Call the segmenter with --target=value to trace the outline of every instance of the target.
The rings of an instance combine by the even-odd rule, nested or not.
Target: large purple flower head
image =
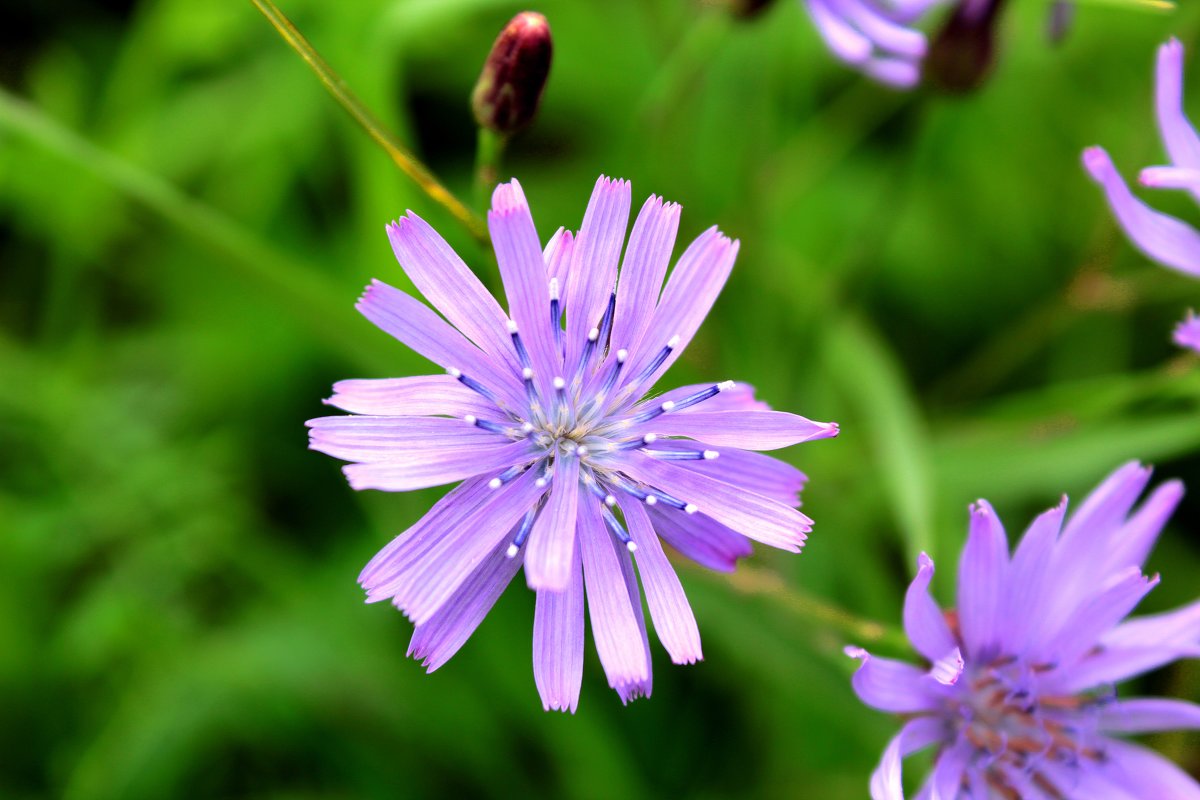
[[[397,288],[374,281],[357,306],[374,324],[446,370],[448,374],[394,379],[342,381],[328,402],[353,414],[310,420],[311,448],[351,462],[344,470],[353,488],[401,492],[463,481],[371,561],[359,576],[370,601],[391,599],[416,625],[409,652],[432,671],[446,662],[470,636],[520,568],[537,594],[533,641],[535,680],[546,709],[576,710],[582,673],[585,591],[596,648],[610,684],[625,702],[652,690],[649,649],[638,584],[639,576],[657,635],[676,664],[702,658],[696,621],[659,540],[703,565],[726,571],[750,551],[749,538],[793,552],[801,549],[812,521],[797,508],[804,475],[791,466],[754,452],[837,435],[837,426],[767,409],[744,383],[686,386],[647,400],[646,394],[692,339],[731,271],[739,246],[712,227],[684,251],[663,287],[676,237],[680,207],[651,196],[640,210],[622,258],[631,200],[629,183],[600,178],[577,236],[560,229],[543,250],[521,187],[515,180],[496,189],[488,221],[509,306],[503,309],[440,236],[412,212],[387,228],[397,258],[413,283],[442,315]]]
[[[1103,189],[1114,215],[1132,243],[1147,256],[1165,266],[1195,277],[1200,277],[1200,231],[1179,219],[1154,210],[1134,195],[1116,169],[1107,152],[1101,146],[1084,150],[1083,159],[1086,169]],[[1173,38],[1159,49],[1157,63],[1156,88],[1156,111],[1160,134],[1170,160],[1170,165],[1145,168],[1140,174],[1139,181],[1147,187],[1189,191],[1195,199],[1200,200],[1200,137],[1183,111],[1183,45]],[[1178,344],[1200,351],[1193,323],[1185,322],[1175,337]]]
[[[1139,798],[1200,799],[1200,786],[1169,760],[1115,735],[1200,727],[1200,706],[1171,699],[1117,699],[1114,684],[1183,657],[1200,657],[1200,601],[1170,613],[1124,620],[1159,579],[1142,575],[1141,566],[1184,491],[1177,480],[1160,485],[1135,511],[1134,506],[1149,481],[1151,470],[1133,462],[1114,471],[1065,522],[1066,501],[1035,519],[1010,557],[1005,531],[992,508],[982,499],[971,510],[970,532],[959,565],[956,612],[943,613],[928,593],[935,566],[924,554],[907,593],[903,614],[906,633],[929,667],[872,656],[854,647],[846,652],[862,661],[852,681],[859,698],[874,708],[904,715],[909,719],[887,748],[870,784],[873,800],[901,800],[901,759],[918,750],[936,745],[935,766],[918,797],[943,800],[982,798],[1041,800],[1135,800]]]

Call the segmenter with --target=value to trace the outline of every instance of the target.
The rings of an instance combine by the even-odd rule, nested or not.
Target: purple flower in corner
[[[1101,146],[1084,150],[1083,159],[1086,169],[1103,190],[1118,222],[1132,243],[1147,256],[1165,266],[1195,277],[1200,277],[1200,231],[1179,219],[1154,210],[1135,196],[1117,171],[1107,152]],[[1160,133],[1171,162],[1169,166],[1157,166],[1144,169],[1138,177],[1146,187],[1189,191],[1195,199],[1200,200],[1200,137],[1183,111],[1183,45],[1173,38],[1161,47],[1158,54],[1156,82],[1156,111]],[[1177,329],[1175,341],[1183,346],[1199,350],[1194,336],[1181,336]],[[1194,324],[1189,321],[1179,326],[1184,332],[1196,330]]]
[[[461,481],[418,522],[383,549],[359,575],[370,602],[389,599],[416,624],[409,652],[431,671],[441,666],[465,643],[520,568],[536,595],[533,641],[534,678],[546,709],[576,710],[582,675],[585,597],[597,651],[611,686],[624,702],[651,692],[651,663],[638,579],[657,635],[675,663],[692,663],[702,657],[697,624],[659,539],[704,566],[728,571],[751,550],[749,538],[793,552],[801,549],[812,521],[797,509],[804,474],[782,462],[754,452],[837,435],[837,426],[767,409],[746,385],[730,381],[676,389],[650,399],[644,397],[690,342],[730,274],[739,246],[712,227],[687,247],[663,286],[676,238],[680,207],[652,196],[645,202],[624,245],[631,200],[629,183],[600,178],[577,236],[560,228],[543,250],[521,187],[515,180],[496,189],[488,222],[509,307],[503,309],[440,236],[412,212],[387,228],[396,256],[414,285],[441,314],[396,288],[374,281],[357,306],[370,321],[448,372],[443,375],[339,382],[329,403],[353,414],[310,420],[311,448],[350,462],[344,470],[353,488],[406,491]]]
[[[1117,699],[1114,684],[1184,657],[1200,657],[1200,601],[1169,613],[1124,620],[1159,580],[1142,574],[1141,567],[1184,491],[1178,480],[1161,485],[1135,511],[1133,507],[1149,482],[1151,469],[1129,462],[1109,476],[1064,523],[1066,500],[1033,521],[1010,558],[1006,533],[992,508],[982,499],[971,510],[970,530],[959,566],[956,611],[943,613],[928,592],[935,565],[924,553],[906,596],[903,618],[908,639],[931,666],[923,668],[849,648],[846,652],[862,661],[852,681],[860,700],[876,709],[905,715],[909,719],[887,748],[870,784],[873,800],[902,800],[901,760],[911,753],[933,745],[937,748],[933,769],[920,798],[1023,798],[1070,799],[1200,798],[1200,786],[1178,767],[1150,750],[1123,740],[1120,735],[1200,727],[1200,707],[1180,700],[1153,698]]]

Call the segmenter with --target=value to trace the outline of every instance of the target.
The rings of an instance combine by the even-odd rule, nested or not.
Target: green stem
[[[484,221],[437,180],[429,169],[389,131],[381,124],[351,91],[344,81],[321,57],[309,42],[271,0],[251,0],[291,48],[296,51],[316,74],[334,98],[387,154],[396,165],[407,175],[433,200],[444,207],[481,243],[489,243],[489,234]]]
[[[762,597],[809,623],[814,622],[841,635],[850,643],[858,645],[881,645],[889,651],[899,654],[912,652],[912,648],[903,632],[875,621],[863,619],[833,604],[805,593],[788,583],[776,572],[743,564],[733,573],[722,575],[698,567],[691,570],[697,575],[701,575],[713,582],[718,582],[743,595]]]
[[[213,209],[185,195],[169,183],[101,149],[50,118],[30,104],[0,88],[0,127],[24,136],[152,210],[223,257],[218,263],[231,265],[237,274],[257,285],[264,295],[278,302],[311,327],[322,342],[331,343],[360,366],[375,367],[388,363],[390,353],[379,343],[358,336],[347,322],[347,305],[340,299],[344,293],[322,277],[317,269],[290,258],[247,232]]]
[[[499,174],[508,139],[506,135],[495,132],[481,126],[478,130],[478,137],[475,170],[475,191],[477,207],[488,208],[491,191],[499,181]]]

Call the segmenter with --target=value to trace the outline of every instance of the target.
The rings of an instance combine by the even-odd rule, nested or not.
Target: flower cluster
[[[925,34],[914,27],[914,23],[932,9],[944,4],[945,0],[802,0],[819,33],[833,54],[877,81],[901,89],[913,88],[921,79],[921,60],[927,55],[928,44]]]
[[[702,658],[696,621],[659,540],[704,566],[730,571],[755,541],[794,552],[802,547],[812,521],[797,509],[804,475],[788,464],[754,452],[837,435],[838,426],[768,409],[747,385],[731,381],[684,387],[647,399],[646,394],[689,344],[730,274],[739,246],[712,227],[685,249],[664,285],[679,223],[680,206],[651,196],[638,214],[622,258],[631,200],[629,183],[600,178],[577,236],[561,228],[543,249],[521,187],[515,180],[496,188],[488,222],[509,307],[504,310],[441,237],[412,212],[387,228],[396,256],[412,282],[442,315],[400,290],[375,280],[357,306],[371,322],[447,371],[444,375],[339,382],[329,403],[353,414],[309,420],[311,448],[348,461],[345,472],[353,488],[408,491],[462,481],[413,526],[381,551],[359,576],[370,601],[390,600],[416,624],[409,653],[434,671],[461,647],[520,569],[537,596],[534,626],[534,676],[546,709],[576,709],[583,659],[585,594],[597,650],[610,684],[624,701],[651,693],[649,648],[638,583],[639,576],[658,637],[677,664]]]
[[[1135,196],[1117,171],[1107,152],[1101,146],[1084,150],[1083,159],[1087,171],[1103,189],[1114,215],[1132,243],[1150,258],[1168,267],[1192,276],[1200,277],[1200,232],[1187,223],[1153,209]],[[1139,177],[1141,184],[1153,188],[1184,190],[1200,201],[1200,137],[1183,111],[1183,47],[1179,41],[1173,39],[1160,48],[1157,63],[1156,88],[1156,110],[1159,129],[1171,164],[1143,169]],[[1192,314],[1175,331],[1175,342],[1200,352],[1200,325]]]
[[[1200,798],[1200,786],[1176,766],[1151,751],[1115,737],[1124,734],[1200,727],[1200,706],[1175,699],[1118,699],[1114,684],[1184,657],[1200,657],[1200,601],[1169,613],[1124,620],[1159,579],[1145,576],[1140,569],[1184,491],[1177,480],[1160,485],[1135,511],[1134,506],[1150,479],[1151,470],[1132,462],[1116,470],[1066,519],[1066,500],[1032,522],[1010,558],[1005,531],[992,508],[982,499],[972,508],[969,534],[959,565],[956,610],[943,613],[928,593],[935,566],[924,554],[906,596],[903,619],[907,636],[930,666],[923,668],[848,648],[848,654],[861,660],[852,685],[863,702],[877,709],[904,715],[909,719],[888,746],[870,785],[874,800],[902,799],[901,760],[909,754],[933,745],[938,750],[922,798]]]

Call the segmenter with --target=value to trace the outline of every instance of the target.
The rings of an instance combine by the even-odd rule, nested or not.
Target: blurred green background
[[[622,708],[589,648],[578,714],[544,714],[530,673],[532,595],[517,581],[460,655],[431,677],[404,655],[411,626],[387,604],[365,606],[354,580],[362,564],[439,494],[352,493],[332,459],[307,451],[303,420],[320,415],[334,379],[412,375],[427,365],[354,313],[355,296],[372,276],[409,288],[390,251],[383,224],[410,207],[435,224],[493,286],[495,264],[366,139],[249,3],[164,0],[39,5],[18,0],[0,10],[0,208],[0,797],[11,798],[866,797],[867,777],[897,721],[860,706],[849,689],[845,631],[821,621],[815,601],[895,625],[916,552],[927,548],[940,564],[938,593],[948,604],[969,501],[989,497],[1015,534],[1066,491],[1076,500],[1121,460],[1140,457],[1194,487],[1150,561],[1164,579],[1143,608],[1165,609],[1195,598],[1200,570],[1200,362],[1169,343],[1170,327],[1200,300],[1200,285],[1152,265],[1129,248],[1078,162],[1083,146],[1104,143],[1127,176],[1163,158],[1151,114],[1153,49],[1171,33],[1188,43],[1190,109],[1200,117],[1200,7],[1162,15],[1087,4],[1061,47],[1046,43],[1046,2],[1016,0],[1002,24],[998,68],[983,89],[966,97],[889,93],[833,62],[796,1],[782,0],[750,22],[685,0],[540,2],[555,34],[555,63],[538,122],[513,143],[505,173],[521,178],[543,236],[579,222],[597,173],[631,178],[636,206],[652,191],[684,205],[682,242],[714,223],[742,241],[741,259],[721,300],[666,385],[731,378],[752,382],[773,406],[843,423],[843,436],[782,453],[811,474],[804,507],[818,525],[801,557],[760,550],[737,579],[682,569],[704,638],[705,662],[674,668],[655,643],[655,696]],[[358,93],[458,192],[469,197],[475,140],[467,98],[494,35],[521,5],[493,0],[287,1],[282,7]],[[1178,664],[1127,688],[1200,699],[1200,663]],[[1200,735],[1155,736],[1152,743],[1200,775]],[[1162,195],[1160,205],[1200,222],[1187,198]]]

